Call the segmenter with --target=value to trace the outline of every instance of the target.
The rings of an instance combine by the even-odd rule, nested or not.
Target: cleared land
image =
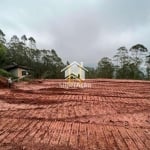
[[[14,88],[10,90],[4,88],[0,90],[0,150],[15,149],[32,149],[37,150],[46,149],[56,149],[65,150],[69,149],[82,150],[97,150],[101,149],[120,150],[146,150],[150,149],[150,82],[143,81],[121,80],[102,80],[99,79],[95,80],[86,80],[85,83],[91,84],[91,87],[83,88],[71,88],[65,89],[60,86],[65,80],[38,80],[28,83],[23,82],[15,84]]]

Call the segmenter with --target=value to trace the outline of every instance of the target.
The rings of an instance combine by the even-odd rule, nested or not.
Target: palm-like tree
[[[139,65],[142,61],[142,55],[143,55],[147,54],[145,53],[149,51],[148,50],[144,45],[140,44],[135,44],[137,45],[132,46],[130,49],[131,52],[134,60],[135,65]]]
[[[30,48],[32,49],[36,49],[36,42],[34,38],[33,37],[29,37],[28,39],[30,43],[29,44]]]
[[[22,41],[25,45],[27,40],[27,39],[26,35],[22,35],[21,38]]]

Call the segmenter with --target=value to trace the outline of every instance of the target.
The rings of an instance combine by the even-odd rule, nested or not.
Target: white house
[[[83,62],[80,63],[82,64],[80,64],[75,61],[73,62],[69,65],[65,67],[65,68],[61,70],[61,72],[65,72],[65,78],[68,79],[77,79],[84,80],[85,78],[85,71],[89,72],[88,71],[83,65]]]

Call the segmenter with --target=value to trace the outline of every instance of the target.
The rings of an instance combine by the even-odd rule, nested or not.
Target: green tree
[[[102,58],[98,63],[97,72],[97,76],[103,78],[113,78],[113,74],[114,68],[113,70],[113,65],[110,58],[106,57]]]
[[[127,62],[129,63],[124,64],[121,68],[118,69],[116,74],[116,78],[123,79],[143,79],[144,77],[144,75],[142,71],[140,71],[138,67],[133,63]]]
[[[147,75],[147,79],[149,79],[150,81],[150,55],[146,56],[146,62],[147,68],[146,69]]]
[[[128,62],[128,51],[126,47],[123,46],[117,49],[117,53],[114,57],[114,60],[118,62],[117,63],[116,65],[121,67]]]
[[[148,50],[144,45],[140,44],[137,44],[133,46],[130,48],[131,54],[132,52],[133,63],[137,66],[139,66],[141,64],[143,60],[142,56],[147,54],[145,53],[149,51]]]
[[[21,38],[21,39],[24,44],[25,46],[26,44],[27,39],[26,35],[22,35]]]
[[[6,54],[7,56],[7,50],[6,46],[1,43],[0,44],[0,66],[1,68],[4,64],[5,65],[7,57]]]
[[[22,42],[20,42],[19,38],[15,35],[13,36],[12,36],[9,43],[8,44],[8,55],[10,63],[14,62],[18,64],[23,65],[25,60],[24,58],[25,52],[24,43]]]
[[[1,44],[5,44],[6,41],[5,36],[5,35],[1,29],[0,30],[0,42]]]
[[[19,42],[19,37],[18,39],[17,35],[13,35],[11,38],[9,43],[12,44],[18,44]]]
[[[28,38],[29,42],[29,47],[32,49],[36,49],[36,40],[32,37],[30,37]]]
[[[91,78],[96,78],[97,77],[96,70],[95,68],[91,67],[87,67],[85,68],[89,71],[87,72],[86,72],[85,76],[86,74],[86,78],[93,79]]]

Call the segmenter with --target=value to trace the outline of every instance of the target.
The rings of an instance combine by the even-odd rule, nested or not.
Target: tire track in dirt
[[[0,149],[30,149],[28,148],[37,149],[72,149],[80,149],[84,150],[91,149],[116,149],[120,150],[125,149],[135,150],[134,149],[142,150],[140,149],[148,150],[150,147],[150,115],[149,117],[150,109],[150,92],[149,94],[150,86],[150,82],[129,81],[115,80],[98,80],[87,80],[86,82],[91,84],[91,88],[77,89],[61,89],[59,86],[63,80],[46,80],[30,83],[18,83],[15,90],[8,90],[0,91]]]

